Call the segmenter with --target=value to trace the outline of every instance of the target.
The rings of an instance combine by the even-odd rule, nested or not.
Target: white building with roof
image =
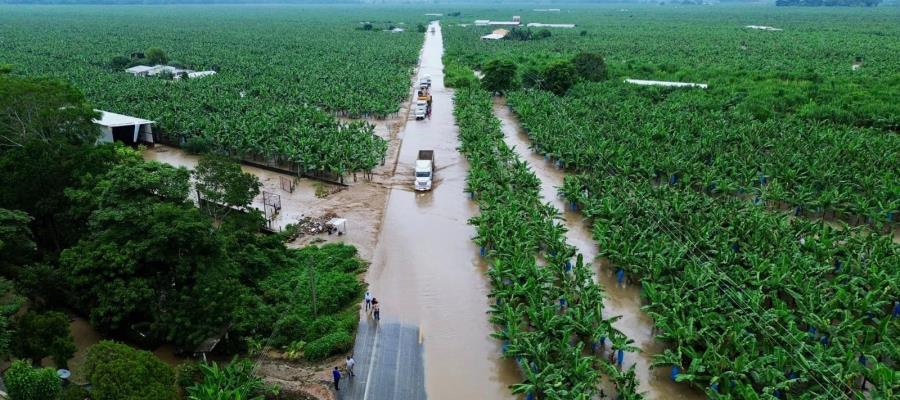
[[[102,137],[98,140],[101,142],[108,142],[119,141],[129,145],[137,144],[142,142],[153,143],[152,125],[156,122],[140,118],[99,110],[94,110],[101,113],[100,119],[94,119],[93,122],[101,127]]]
[[[135,76],[145,76],[149,75],[149,71],[153,70],[155,68],[151,66],[138,65],[133,67],[127,68],[125,71],[134,75]]]
[[[480,37],[483,40],[499,40],[504,38],[509,32],[508,30],[504,29],[496,29],[490,34],[485,35]]]

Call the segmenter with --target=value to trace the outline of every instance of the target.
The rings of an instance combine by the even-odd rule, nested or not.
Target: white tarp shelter
[[[152,125],[156,122],[148,120],[124,115],[100,110],[94,110],[101,113],[101,118],[92,121],[101,127],[102,135],[99,142],[111,142],[118,140],[130,144],[135,144],[142,141],[151,143],[153,142],[152,129]]]
[[[188,72],[187,76],[191,79],[195,78],[199,78],[216,74],[216,71],[208,70],[209,71],[204,71]]]
[[[493,26],[519,26],[521,22],[519,21],[489,21],[488,25]]]
[[[542,23],[529,23],[528,22],[527,27],[537,27],[558,28],[574,28],[577,26],[574,24],[564,24]]]
[[[642,85],[656,86],[677,87],[696,87],[705,89],[709,86],[707,84],[699,83],[680,82],[664,81],[643,80],[631,79],[625,79],[624,82],[633,84]]]
[[[746,25],[745,28],[761,30],[772,31],[782,31],[783,29],[771,27],[772,26],[770,26]]]
[[[490,24],[490,20],[475,20],[474,23],[477,26],[486,26]]]
[[[125,71],[132,74],[136,76],[144,76],[148,75],[150,71],[154,69],[155,67],[140,65],[129,68],[128,67]]]

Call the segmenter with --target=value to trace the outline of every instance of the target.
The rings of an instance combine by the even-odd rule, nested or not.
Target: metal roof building
[[[153,143],[152,126],[155,122],[148,120],[100,110],[94,110],[101,113],[101,118],[92,121],[101,127],[102,135],[99,142],[107,142],[120,141],[129,145],[144,142]]]

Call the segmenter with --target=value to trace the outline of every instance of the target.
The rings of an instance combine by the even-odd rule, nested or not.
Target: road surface
[[[374,256],[366,278],[371,292],[382,305],[382,321],[379,326],[371,326],[364,315],[357,343],[357,368],[361,371],[373,371],[373,378],[361,383],[362,372],[342,399],[388,400],[423,399],[422,386],[429,399],[514,399],[508,386],[520,380],[513,363],[501,359],[500,343],[489,336],[493,329],[487,318],[489,285],[478,249],[471,240],[476,230],[466,222],[477,213],[477,206],[464,193],[468,164],[458,150],[458,132],[453,116],[452,91],[443,87],[442,40],[440,25],[434,24],[435,34],[426,33],[418,74],[432,76],[433,113],[431,118],[421,121],[409,120],[399,135],[401,142],[397,164]],[[436,169],[433,191],[418,193],[412,189],[414,165],[419,149],[434,149]]]

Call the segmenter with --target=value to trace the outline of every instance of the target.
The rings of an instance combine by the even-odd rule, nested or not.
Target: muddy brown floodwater
[[[604,302],[606,317],[623,316],[613,326],[634,341],[634,345],[640,348],[641,352],[626,355],[624,366],[628,368],[634,364],[639,384],[639,392],[645,392],[647,399],[706,399],[703,394],[685,385],[676,383],[671,381],[666,370],[649,368],[652,356],[664,350],[663,344],[654,338],[652,321],[640,310],[641,304],[638,287],[617,287],[612,271],[605,268],[595,260],[597,256],[597,246],[593,240],[588,223],[580,213],[572,212],[565,202],[558,194],[557,188],[562,186],[565,173],[530,149],[530,141],[513,112],[507,106],[504,99],[497,98],[494,105],[494,113],[501,121],[506,144],[514,148],[519,156],[529,164],[541,182],[541,192],[544,199],[554,205],[561,213],[568,231],[566,235],[568,243],[576,247],[586,260],[593,260],[597,270],[595,278],[603,288],[606,294]]]
[[[424,346],[425,386],[429,399],[497,399],[514,398],[508,386],[521,380],[513,362],[501,359],[500,343],[489,336],[493,330],[486,315],[489,305],[486,266],[479,257],[478,249],[471,240],[476,230],[466,222],[477,213],[477,207],[464,193],[468,163],[458,151],[457,130],[453,116],[452,92],[443,86],[442,37],[438,26],[434,35],[427,33],[418,76],[430,74],[432,78],[433,111],[431,119],[420,121],[410,120],[402,132],[397,166],[373,260],[367,278],[371,291],[381,304],[383,318],[420,326]],[[412,188],[414,164],[420,149],[434,149],[436,167],[434,188],[431,192],[417,193]]]

